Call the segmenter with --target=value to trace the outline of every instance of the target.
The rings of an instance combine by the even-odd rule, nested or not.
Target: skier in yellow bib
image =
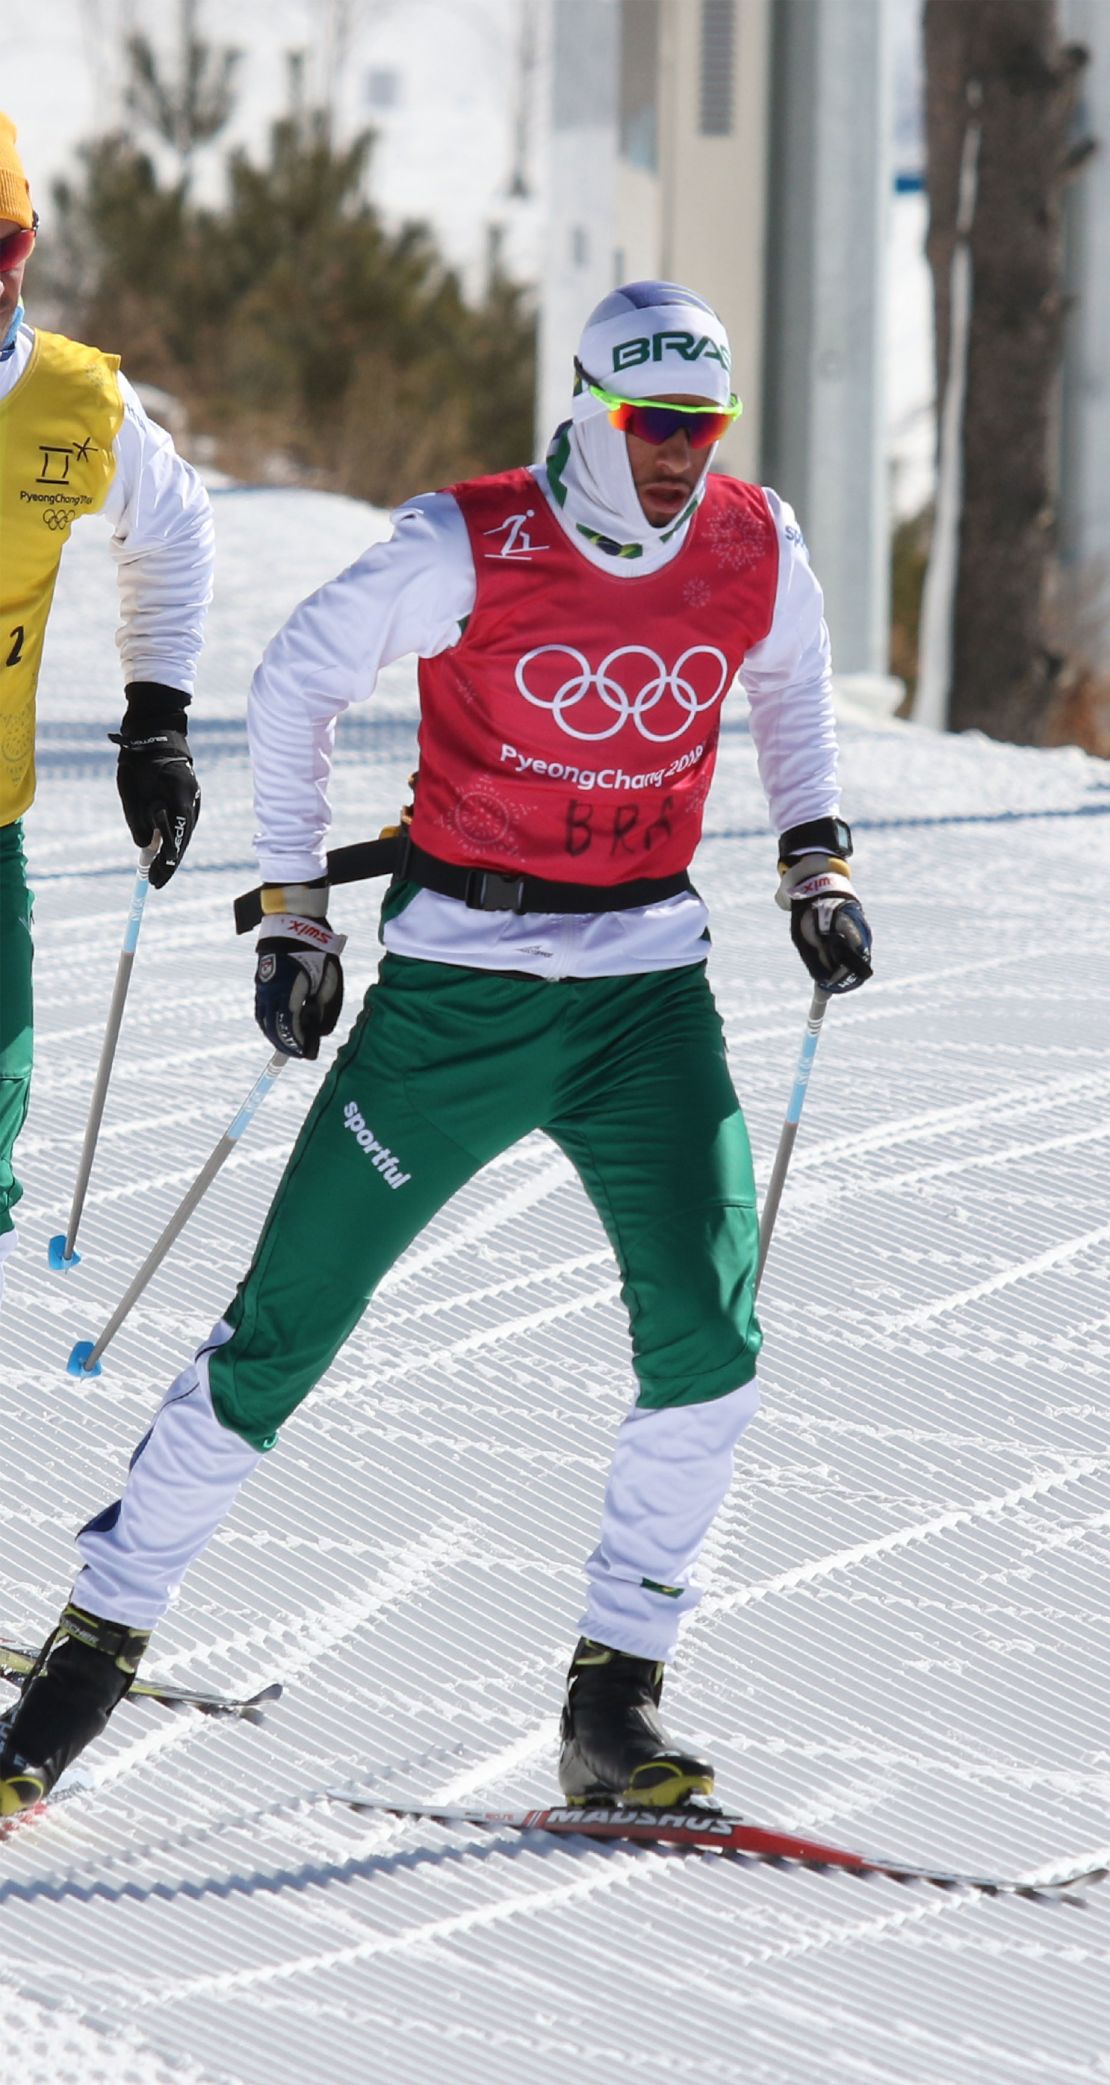
[[[27,883],[21,822],[35,795],[35,694],[59,562],[73,522],[95,512],[111,523],[118,569],[126,706],[119,732],[118,788],[131,837],[139,847],[160,841],[149,879],[157,889],[171,878],[195,828],[200,798],[186,736],[186,717],[211,587],[212,523],[206,492],[164,431],[149,420],[113,355],[25,324],[21,285],[38,225],[11,121],[0,112],[0,1286],[15,1239],[12,1211],[22,1192],[12,1167],[13,1148],[26,1114],[32,1065],[31,898]]]

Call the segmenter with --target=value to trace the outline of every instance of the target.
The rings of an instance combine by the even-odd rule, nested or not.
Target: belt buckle
[[[518,915],[523,912],[524,877],[511,878],[492,871],[475,870],[470,873],[465,901],[468,908],[486,911],[508,911]]]

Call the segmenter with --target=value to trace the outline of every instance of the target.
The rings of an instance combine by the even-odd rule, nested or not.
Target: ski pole
[[[67,1372],[74,1376],[100,1376],[100,1358],[178,1236],[289,1060],[285,1053],[276,1050],[146,1258],[97,1341],[79,1341],[74,1345],[67,1364]]]
[[[814,1059],[821,1025],[828,1002],[828,995],[817,986],[814,991],[806,1023],[806,1030],[768,1187],[765,1198],[760,1228],[760,1242],[756,1289],[758,1293],[790,1159],[796,1136],[807,1085]]]
[[[67,1229],[49,1239],[48,1262],[53,1271],[69,1272],[79,1264],[82,1256],[73,1249],[81,1218],[122,1021],[149,884],[149,869],[160,846],[160,837],[141,850],[132,893],[90,1108]]]

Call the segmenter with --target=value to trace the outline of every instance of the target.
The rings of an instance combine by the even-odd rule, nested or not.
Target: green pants
[[[21,820],[0,828],[0,1237],[14,1228],[11,1211],[23,1193],[12,1166],[13,1147],[25,1121],[29,1098],[33,1054],[31,896],[27,883]]]
[[[249,1442],[262,1449],[329,1366],[385,1273],[453,1194],[493,1157],[538,1127],[571,1159],[608,1233],[620,1270],[642,1406],[657,1407],[714,1400],[752,1379],[760,1338],[753,1302],[758,1240],[752,1165],[745,1123],[728,1074],[720,1022],[702,965],[639,976],[556,982],[387,956],[361,1015],[305,1120],[247,1273],[227,1314],[233,1337],[210,1354],[209,1381],[216,1415]]]

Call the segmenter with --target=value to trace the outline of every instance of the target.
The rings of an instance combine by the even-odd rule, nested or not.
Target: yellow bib
[[[61,336],[36,331],[30,362],[20,379],[0,402],[0,827],[11,823],[29,807],[34,795],[35,696],[47,623],[61,554],[74,520],[103,506],[115,472],[113,444],[125,412],[117,379],[119,359]]]

